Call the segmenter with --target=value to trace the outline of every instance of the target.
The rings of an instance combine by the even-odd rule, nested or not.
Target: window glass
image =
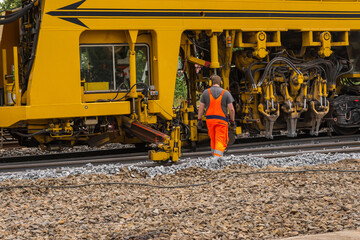
[[[97,47],[90,46],[92,47],[80,47],[81,61],[81,78],[85,80],[85,90],[89,91],[94,90],[110,90],[114,89],[113,63],[112,47],[106,46],[101,46]]]
[[[116,87],[122,89],[129,89],[130,87],[130,76],[129,55],[129,47],[124,45],[125,46],[116,46],[114,47],[115,55],[115,67],[116,75],[115,73],[117,83]]]
[[[120,89],[121,90],[125,90],[130,88],[130,86],[129,46],[124,44],[123,45],[101,46],[80,46],[81,62],[81,77],[85,82],[84,86],[86,91],[108,91]],[[149,72],[149,54],[147,45],[138,44],[135,48],[136,54],[136,82],[138,83],[142,82],[149,86],[150,73]],[[138,88],[142,88],[142,86],[138,86]]]
[[[149,69],[148,62],[149,64],[148,54],[148,50],[147,46],[137,46],[135,47],[136,53],[136,75],[137,83],[142,82],[142,83],[146,83],[148,86],[149,80]]]
[[[128,46],[115,46],[114,50],[115,52],[115,67],[116,75],[115,73],[117,86],[118,88],[120,85],[120,89],[126,89],[130,88],[130,77],[129,56],[130,52]],[[136,82],[138,83],[142,82],[143,83],[148,84],[149,80],[148,61],[148,50],[147,46],[135,46],[136,56]]]

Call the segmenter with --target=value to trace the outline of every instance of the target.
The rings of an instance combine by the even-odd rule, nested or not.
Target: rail
[[[349,153],[360,152],[360,135],[354,135],[350,136],[326,137],[271,141],[266,143],[239,143],[231,146],[226,155],[232,154],[237,156],[246,155],[250,155],[254,157],[272,158],[292,156],[307,153]],[[4,159],[6,158],[1,159],[0,168],[0,172],[13,171],[21,171],[25,169],[30,169],[53,168],[68,166],[82,166],[89,163],[96,165],[102,164],[117,163],[126,166],[142,163],[145,166],[155,166],[159,164],[147,160],[148,158],[146,152],[137,152],[133,149],[135,152],[130,153],[125,151],[111,154],[111,151],[108,151],[108,155],[104,155],[104,151],[90,152],[86,152],[87,156],[82,156],[82,153],[62,154],[61,157],[56,158],[57,154],[42,156],[41,160],[28,161],[30,156]],[[203,147],[197,152],[184,152],[181,159],[177,164],[183,163],[191,159],[210,156],[210,151],[207,147]],[[35,155],[33,159],[40,158]]]

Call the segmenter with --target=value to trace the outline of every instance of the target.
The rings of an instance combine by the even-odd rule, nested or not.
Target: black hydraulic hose
[[[200,49],[205,51],[210,52],[209,50],[198,45],[195,41],[196,40],[191,39],[191,37],[187,34],[186,33],[187,38],[193,43],[195,47],[200,48]]]
[[[119,99],[115,99],[117,98],[119,93],[120,93],[120,87],[122,84],[119,85],[118,90],[116,96],[112,99],[99,99],[94,102],[115,102],[120,101],[126,97],[128,96],[131,91],[135,86],[140,85],[141,87],[141,85],[145,87],[146,91],[147,92],[143,95],[147,95],[148,91],[149,91],[148,86],[144,83],[139,82],[141,83],[136,83],[129,89],[127,89],[127,91],[125,95]]]
[[[354,67],[352,63],[351,62],[347,60],[347,62],[350,66],[349,70],[345,72],[341,73],[340,72],[341,70],[338,72],[336,78],[340,77],[341,76],[349,73],[353,71]]]
[[[181,141],[188,141],[190,139],[191,135],[191,131],[189,126],[180,121],[180,125],[182,125],[185,131],[186,136],[183,140],[182,138]]]
[[[26,134],[18,132],[15,132],[13,133],[22,137],[30,137],[41,134],[48,132],[46,131],[48,130],[44,129],[42,130],[41,130],[37,132],[29,134]]]
[[[187,91],[187,100],[188,100],[192,99],[190,97],[190,86],[189,79],[186,72],[184,72],[184,78],[186,83]]]
[[[127,88],[126,84],[124,83],[126,82],[124,82],[120,84],[117,89],[117,93],[116,96],[111,100],[115,100],[120,92],[121,88],[121,86],[125,86]]]
[[[8,18],[13,16],[17,14],[17,12],[13,12],[13,13],[6,15],[0,15],[0,18]]]
[[[256,85],[254,77],[252,73],[252,68],[253,66],[263,64],[267,64],[267,62],[255,62],[251,64],[250,65],[248,68],[247,73],[251,81],[252,88],[256,88]],[[265,68],[261,68],[262,71]],[[255,71],[259,71],[257,68]]]
[[[109,101],[119,101],[125,98],[131,91],[135,86],[140,85],[141,87],[141,85],[146,87],[147,88],[148,88],[146,84],[144,83],[135,83],[128,91],[124,96],[119,99],[116,99],[118,95],[119,91],[114,98]]]
[[[38,0],[39,2],[39,18],[37,22],[36,31],[36,35],[35,33],[34,40],[31,55],[29,64],[28,69],[23,80],[24,84],[23,89],[23,94],[25,94],[27,87],[28,80],[30,76],[33,65],[35,58],[36,51],[37,47],[38,39],[40,30],[41,20],[41,0]],[[37,0],[34,0],[32,3],[36,2]],[[28,7],[30,5],[29,3]]]
[[[293,69],[297,74],[301,74],[311,69],[313,69],[320,74],[322,78],[327,80],[329,84],[334,84],[337,78],[350,72],[353,70],[353,65],[347,59],[339,58],[339,57],[329,60],[318,58],[308,62],[297,63],[292,61],[299,61],[302,59],[289,59],[285,57],[274,57],[270,62],[260,63],[265,64],[265,68],[257,69],[254,71],[252,71],[252,67],[257,64],[261,64],[258,62],[252,63],[248,68],[247,73],[251,81],[253,88],[255,88],[262,85],[266,78],[270,78],[275,76],[275,72],[282,74],[288,72],[287,67],[289,67]],[[254,76],[260,69],[264,71],[258,83],[254,87],[255,81]],[[285,63],[287,66],[272,66],[278,61]],[[342,62],[340,61],[346,61],[346,64]],[[280,52],[279,54],[284,52]]]
[[[18,20],[20,18],[24,16],[31,7],[33,7],[34,3],[38,0],[35,0],[33,1],[24,7],[20,10],[12,14],[15,14],[7,17],[2,16],[6,19],[0,20],[0,25],[3,25],[11,23]]]
[[[276,57],[269,62],[265,68],[264,73],[261,78],[257,85],[258,87],[262,85],[262,84],[265,80],[266,76],[267,77],[270,70],[273,64],[278,61],[281,61],[285,63],[289,66],[298,74],[302,74],[302,72],[298,69],[297,68],[293,62],[290,61],[292,60],[282,57]]]

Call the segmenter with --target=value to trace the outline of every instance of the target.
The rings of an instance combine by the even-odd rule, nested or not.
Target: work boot
[[[222,158],[219,156],[213,156],[212,155],[211,160],[216,161],[217,161]]]
[[[213,156],[212,159],[212,161],[216,163],[217,164],[219,168],[221,168],[225,166],[225,159],[221,156],[222,157],[218,156]]]
[[[211,158],[213,162],[217,162],[218,163],[220,167],[224,166],[225,160],[223,156],[214,156]]]

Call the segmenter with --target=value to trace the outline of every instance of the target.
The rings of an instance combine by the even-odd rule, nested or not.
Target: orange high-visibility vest
[[[210,103],[206,113],[206,119],[215,119],[222,120],[228,122],[228,119],[223,112],[221,104],[222,98],[225,92],[225,88],[222,92],[220,96],[216,99],[212,96],[211,90],[209,88]]]

